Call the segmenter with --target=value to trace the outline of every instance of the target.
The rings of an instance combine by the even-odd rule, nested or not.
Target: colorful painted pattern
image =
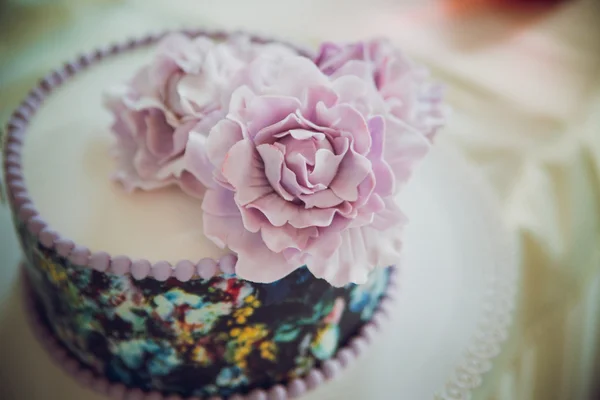
[[[228,395],[268,386],[302,376],[321,361],[330,358],[374,313],[389,280],[389,269],[378,269],[366,285],[334,288],[322,280],[315,279],[305,267],[272,284],[257,284],[241,280],[229,275],[185,282],[172,279],[162,282],[151,279],[136,280],[128,276],[118,276],[75,266],[55,253],[40,246],[23,227],[18,227],[28,262],[27,271],[45,321],[60,340],[77,358],[97,373],[132,387],[197,396]]]

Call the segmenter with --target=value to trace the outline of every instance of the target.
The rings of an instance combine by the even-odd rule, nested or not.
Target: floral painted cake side
[[[390,269],[376,269],[366,284],[334,287],[302,268],[274,283],[262,284],[241,280],[232,275],[220,275],[207,280],[199,279],[182,282],[173,278],[163,282],[150,278],[137,280],[130,275],[121,276],[76,266],[35,240],[24,226],[17,226],[27,260],[26,267],[28,280],[34,292],[36,307],[48,327],[73,356],[96,374],[131,387],[189,396],[227,396],[290,381],[305,374],[323,361],[331,358],[373,315],[389,281]]]

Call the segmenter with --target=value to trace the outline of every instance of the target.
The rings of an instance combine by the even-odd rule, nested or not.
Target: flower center
[[[259,151],[263,157],[265,164],[271,167],[267,169],[267,178],[272,187],[284,200],[300,206],[311,208],[315,205],[313,201],[308,201],[309,197],[326,191],[337,169],[341,156],[335,154],[335,149],[327,135],[314,129],[291,129],[274,136],[278,138],[272,145],[261,145]],[[267,146],[271,149],[267,149],[262,146]]]

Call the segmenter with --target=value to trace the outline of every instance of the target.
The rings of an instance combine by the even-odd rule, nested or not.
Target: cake
[[[47,76],[30,94],[9,122],[4,155],[8,198],[25,258],[24,275],[33,310],[45,330],[59,343],[63,357],[76,361],[79,376],[104,379],[120,397],[149,393],[165,397],[282,399],[297,396],[334,377],[362,351],[367,341],[381,325],[403,247],[402,230],[409,220],[394,201],[428,151],[446,113],[439,87],[429,81],[427,73],[383,40],[345,44],[324,43],[316,53],[275,41],[242,34],[185,31],[133,40],[84,55]]]

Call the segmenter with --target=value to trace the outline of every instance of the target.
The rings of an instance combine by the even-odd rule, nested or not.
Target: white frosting
[[[93,251],[105,251],[113,255],[126,255],[132,258],[146,258],[153,262],[163,260],[174,262],[184,259],[198,260],[204,257],[218,257],[226,252],[215,246],[203,233],[201,201],[187,196],[176,187],[150,192],[126,193],[121,186],[109,179],[115,168],[115,162],[107,152],[113,138],[110,133],[111,115],[102,107],[102,94],[110,85],[127,80],[150,56],[148,49],[108,59],[79,74],[50,95],[31,122],[23,149],[23,169],[28,190],[37,209],[54,230]]]

